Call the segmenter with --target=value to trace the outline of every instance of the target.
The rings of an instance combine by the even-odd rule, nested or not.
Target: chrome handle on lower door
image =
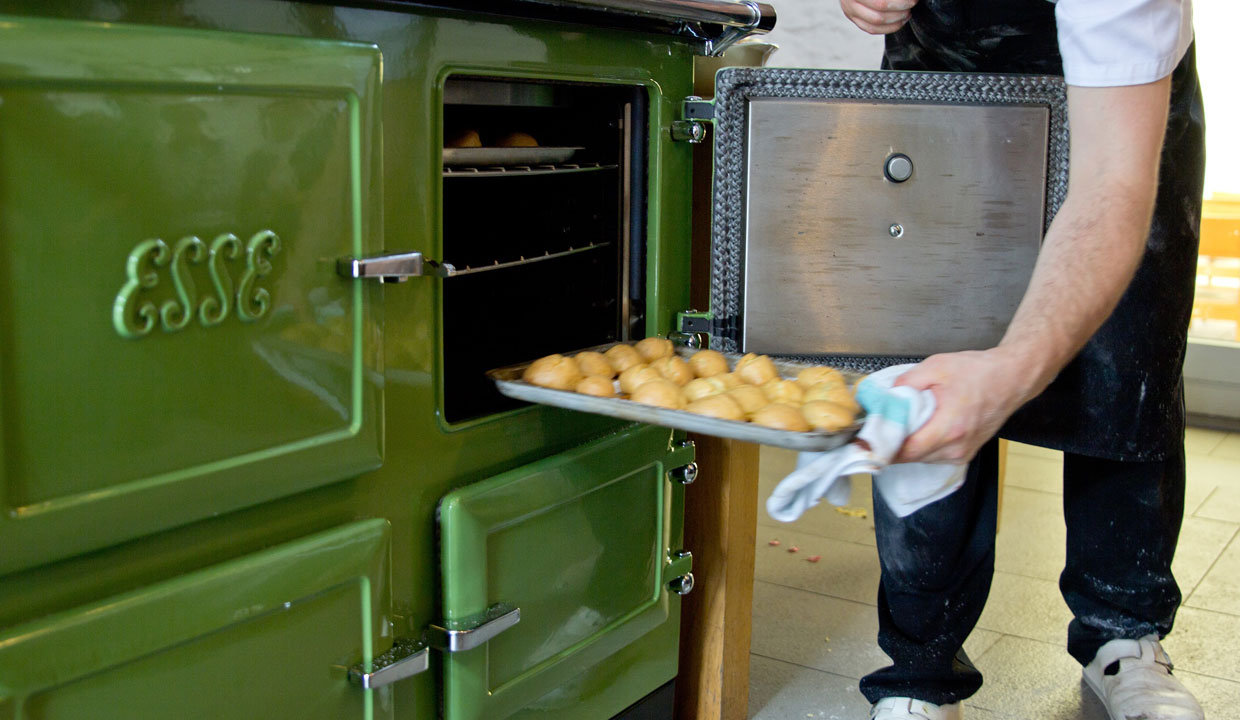
[[[516,625],[520,620],[520,608],[501,603],[493,606],[483,613],[468,620],[460,621],[457,628],[451,629],[433,624],[428,627],[427,639],[430,645],[445,652],[462,652],[478,647],[508,629]]]
[[[429,276],[448,277],[456,271],[451,264],[443,264],[424,258],[421,252],[404,252],[365,258],[346,257],[337,261],[337,272],[343,277],[357,279],[375,279],[385,283],[406,281],[409,277]]]
[[[394,641],[391,649],[371,662],[372,669],[368,672],[360,662],[348,670],[348,681],[365,689],[378,688],[423,672],[429,668],[429,648],[425,643],[409,638],[399,638]]]

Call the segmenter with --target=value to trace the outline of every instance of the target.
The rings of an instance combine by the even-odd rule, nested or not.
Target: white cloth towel
[[[871,472],[880,494],[895,515],[904,517],[952,493],[962,485],[967,466],[923,463],[889,464],[906,438],[920,428],[934,414],[935,402],[932,391],[893,386],[895,379],[914,366],[906,364],[889,367],[866,377],[858,385],[855,397],[868,414],[855,441],[834,450],[820,453],[801,453],[795,470],[779,483],[765,504],[770,517],[786,522],[794,521],[825,497],[832,505],[847,505],[851,491],[848,475]]]

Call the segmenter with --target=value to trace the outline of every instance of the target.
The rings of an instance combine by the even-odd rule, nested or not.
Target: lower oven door
[[[692,449],[666,429],[635,425],[617,434],[453,492],[440,505],[445,629],[475,629],[490,608],[493,617],[519,611],[519,621],[476,647],[444,653],[444,712],[447,720],[494,720],[531,713],[540,718],[609,718],[674,677],[676,672],[680,598],[668,586],[689,571],[689,558],[680,554],[683,487],[669,479],[669,472],[692,461]]]
[[[716,124],[710,333],[716,349],[840,358],[863,369],[940,352],[991,347],[1002,337],[1028,284],[1045,229],[1066,192],[1067,151],[1066,96],[1062,79],[1038,76],[964,76],[959,74],[732,68],[718,73],[714,110]]]
[[[271,718],[339,720],[343,718],[391,718],[394,710],[390,688],[364,691],[347,680],[348,669],[356,663],[368,663],[390,643],[390,527],[386,520],[372,519],[352,523],[11,628],[0,634],[0,718],[78,719]]]

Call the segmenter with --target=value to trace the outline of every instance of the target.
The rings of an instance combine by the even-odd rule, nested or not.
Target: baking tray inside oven
[[[619,398],[601,398],[578,393],[541,387],[522,381],[522,375],[532,361],[488,371],[487,375],[494,381],[500,393],[519,400],[722,437],[801,451],[825,451],[841,446],[853,438],[860,428],[861,413],[853,425],[835,432],[803,432],[779,430],[745,422],[720,419],[680,410],[666,409]],[[809,365],[784,362],[772,359],[781,376],[787,379],[795,379],[797,373]],[[586,350],[603,352],[617,343],[611,343],[563,354],[570,356]],[[723,353],[731,370],[743,355],[733,353]],[[852,387],[861,376],[846,370],[840,371]],[[694,354],[694,350],[678,348],[677,352],[686,359]]]
[[[449,166],[510,166],[551,165],[566,162],[582,147],[491,147],[443,148],[443,164]]]

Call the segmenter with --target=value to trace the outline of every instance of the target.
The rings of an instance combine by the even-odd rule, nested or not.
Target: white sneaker
[[[1137,640],[1125,639],[1112,640],[1100,648],[1094,660],[1082,670],[1085,681],[1103,702],[1112,720],[1204,720],[1204,712],[1194,697],[1171,673],[1172,663],[1160,644],[1156,635],[1148,635]]]
[[[870,716],[871,720],[961,720],[963,716],[962,706],[958,703],[943,705],[937,705],[906,697],[889,697],[882,699],[872,707]]]

